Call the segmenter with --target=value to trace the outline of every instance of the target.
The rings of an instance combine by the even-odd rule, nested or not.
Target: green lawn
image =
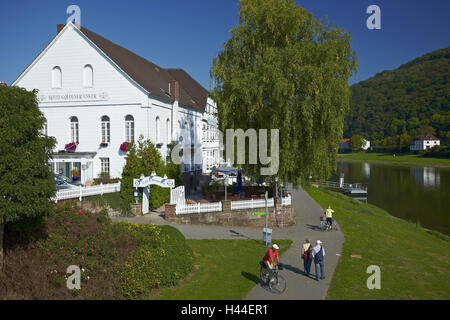
[[[393,154],[377,153],[366,153],[363,152],[359,153],[354,153],[338,154],[338,160],[355,161],[371,161],[384,162],[394,164],[417,164],[450,167],[450,159],[442,158],[432,158],[422,157],[418,155],[403,154],[394,156]]]
[[[189,239],[188,243],[194,251],[196,268],[194,272],[177,287],[166,289],[160,289],[153,298],[169,300],[204,300],[213,299],[220,300],[224,299],[237,300],[244,299],[254,286],[258,283],[259,271],[259,262],[265,254],[267,248],[263,246],[262,240],[205,240]],[[277,243],[280,247],[281,254],[287,250],[293,242],[290,240],[273,240],[273,243]]]
[[[335,212],[335,216],[345,236],[345,241],[341,257],[328,292],[328,299],[450,299],[450,249],[449,242],[450,238],[442,234],[424,229],[413,224],[394,217],[378,207],[351,199],[341,194],[322,189],[311,187],[304,188],[323,208],[330,203]],[[366,285],[367,279],[370,275],[365,272],[370,265],[378,265],[381,270],[381,290],[369,290]],[[351,255],[358,255],[363,258],[352,258]]]

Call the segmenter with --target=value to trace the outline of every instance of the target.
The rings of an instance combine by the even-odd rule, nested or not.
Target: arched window
[[[169,117],[166,121],[167,131],[167,144],[171,144],[170,143],[172,139],[171,136],[172,138],[171,131],[171,125]]]
[[[157,144],[161,142],[160,139],[160,118],[158,117],[156,117],[156,142]]]
[[[74,116],[70,118],[70,128],[71,142],[79,143],[79,125],[78,118]]]
[[[102,143],[109,143],[110,141],[110,120],[108,116],[103,116],[101,119],[101,131]]]
[[[86,87],[93,87],[93,69],[91,65],[85,65],[83,69],[83,86]]]
[[[60,67],[56,66],[52,69],[52,88],[62,88],[62,72]]]
[[[134,140],[134,119],[132,115],[127,115],[125,118],[125,140],[128,142],[133,142]]]

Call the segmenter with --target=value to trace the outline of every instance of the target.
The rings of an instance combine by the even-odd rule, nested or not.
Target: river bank
[[[442,158],[435,158],[421,157],[421,155],[409,154],[404,154],[398,155],[382,153],[366,153],[363,152],[359,153],[352,153],[338,154],[337,160],[350,161],[356,161],[377,162],[393,164],[408,165],[423,165],[441,167],[450,167],[450,159]]]
[[[303,188],[323,207],[331,205],[335,212],[335,217],[345,236],[345,241],[338,265],[328,291],[327,299],[402,299],[406,300],[417,299],[450,299],[450,290],[447,283],[450,278],[450,254],[449,237],[435,231],[428,230],[416,225],[392,216],[387,212],[373,205],[357,201],[340,194],[328,190],[311,187]],[[366,282],[369,276],[366,269],[372,265],[379,266],[381,271],[381,289],[368,290]],[[328,244],[324,243],[325,249]]]

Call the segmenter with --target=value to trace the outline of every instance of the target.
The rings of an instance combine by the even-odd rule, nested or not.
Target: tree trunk
[[[4,230],[4,224],[0,224],[0,270],[1,272],[3,268],[4,258],[3,248]]]

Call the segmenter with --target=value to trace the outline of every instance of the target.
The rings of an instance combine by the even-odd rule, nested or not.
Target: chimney
[[[59,34],[65,26],[64,24],[58,24],[57,27],[57,34]]]
[[[179,101],[179,85],[178,81],[170,81],[169,84],[169,91],[171,98],[172,98],[176,101]]]

